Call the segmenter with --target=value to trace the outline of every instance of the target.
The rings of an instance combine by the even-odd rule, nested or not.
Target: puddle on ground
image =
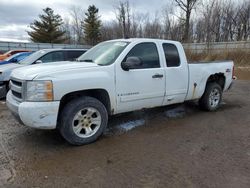
[[[177,107],[169,109],[166,110],[162,108],[145,110],[144,112],[139,111],[137,112],[132,112],[131,114],[127,115],[122,115],[118,117],[115,117],[110,120],[110,125],[104,134],[108,136],[115,135],[120,135],[127,132],[132,130],[138,127],[144,126],[148,123],[146,122],[149,121],[155,117],[158,116],[169,119],[174,119],[183,118],[187,113],[185,106],[177,106]]]
[[[165,116],[168,118],[182,118],[186,115],[186,111],[184,107],[182,106],[178,107],[176,107],[176,108],[165,111]]]
[[[109,127],[105,133],[105,135],[113,135],[122,134],[127,132],[137,127],[139,127],[145,125],[145,120],[143,119],[137,119],[139,120],[135,120],[126,122],[113,126]]]

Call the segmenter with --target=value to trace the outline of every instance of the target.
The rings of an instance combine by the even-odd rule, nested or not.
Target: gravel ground
[[[129,113],[110,118],[109,127],[104,136],[96,142],[87,146],[73,147],[66,143],[56,131],[44,131],[31,129],[17,123],[6,108],[4,101],[0,102],[0,187],[119,187],[203,187],[225,187],[250,188],[250,81],[236,81],[232,91],[225,93],[222,106],[218,111],[213,113],[200,111],[196,104],[190,103],[179,106],[174,106]]]

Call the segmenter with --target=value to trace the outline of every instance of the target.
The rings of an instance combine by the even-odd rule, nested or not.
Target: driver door
[[[165,90],[165,79],[164,70],[160,64],[160,60],[156,44],[152,42],[146,42],[144,43],[140,43],[134,46],[126,56],[124,60],[125,62],[128,57],[138,57],[142,62],[142,64],[134,67],[128,71],[122,69],[121,65],[117,66],[116,70],[116,78],[117,100],[117,109],[118,113],[129,111],[138,110],[142,108],[149,108],[157,106],[161,106],[163,102]]]

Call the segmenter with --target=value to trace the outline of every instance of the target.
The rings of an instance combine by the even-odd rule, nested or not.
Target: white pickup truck
[[[198,63],[188,64],[184,50],[181,43],[173,41],[152,39],[123,39],[103,42],[94,47],[79,58],[79,62],[41,64],[14,70],[11,76],[10,86],[10,90],[7,95],[7,105],[16,117],[24,124],[31,127],[42,129],[58,129],[64,138],[70,143],[76,145],[88,144],[96,140],[103,132],[107,125],[109,115],[149,108],[168,105],[198,99],[201,108],[210,111],[214,111],[219,107],[222,97],[222,93],[230,88],[233,78],[233,70],[234,65],[232,61]]]

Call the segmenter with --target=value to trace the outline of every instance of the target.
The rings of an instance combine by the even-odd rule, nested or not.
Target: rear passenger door
[[[162,47],[164,51],[166,69],[165,67],[166,83],[166,92],[163,105],[171,104],[180,103],[184,102],[187,92],[188,88],[188,71],[187,62],[181,62],[181,59],[178,50],[177,46],[174,44],[168,43],[164,43],[163,42]]]
[[[116,67],[116,78],[117,102],[117,109],[118,113],[126,111],[139,110],[137,109],[153,107],[162,105],[165,89],[165,85],[164,68],[161,67],[157,44],[149,41],[144,43],[140,43],[134,46],[128,53],[122,62],[125,62],[128,57],[137,57],[141,59],[143,65],[139,65],[128,71],[122,70],[121,64]]]

